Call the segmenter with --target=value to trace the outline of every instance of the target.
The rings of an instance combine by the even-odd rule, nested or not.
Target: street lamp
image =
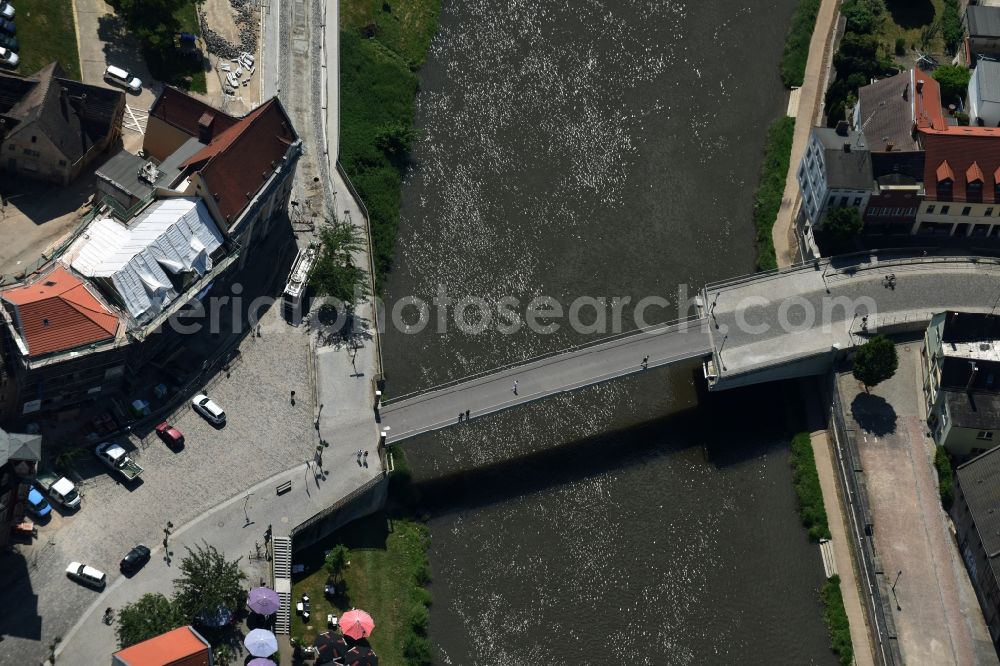
[[[253,493],[248,493],[245,498],[243,509],[245,514],[245,522],[244,527],[249,526],[251,522],[248,515],[247,508],[249,500]]]
[[[898,597],[896,595],[895,589],[899,579],[902,573],[901,569],[898,573],[895,580],[891,587],[891,589],[896,605],[897,611],[901,611],[901,607],[898,601]]]

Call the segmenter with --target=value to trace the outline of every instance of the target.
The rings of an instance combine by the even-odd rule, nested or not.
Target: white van
[[[71,579],[77,582],[102,591],[107,582],[107,578],[106,574],[92,567],[76,562],[71,562],[66,569],[67,576]]]
[[[140,79],[132,75],[124,69],[112,65],[107,67],[104,76],[104,80],[110,83],[124,87],[132,92],[137,93],[141,91],[142,87],[142,83]]]

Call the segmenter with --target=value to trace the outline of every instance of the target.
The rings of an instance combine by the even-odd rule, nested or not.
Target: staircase
[[[280,604],[276,617],[275,633],[286,635],[290,634],[291,596],[291,568],[292,546],[290,537],[273,536],[272,541],[272,574],[274,581],[274,588],[279,597]]]

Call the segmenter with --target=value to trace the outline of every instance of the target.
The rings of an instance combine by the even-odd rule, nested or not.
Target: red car
[[[172,447],[181,447],[184,443],[184,436],[180,431],[165,421],[155,427],[155,431],[165,443]]]

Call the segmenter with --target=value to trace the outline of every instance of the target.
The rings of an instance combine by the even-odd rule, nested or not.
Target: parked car
[[[81,498],[74,484],[66,478],[44,470],[40,470],[36,477],[35,483],[38,488],[48,494],[50,499],[67,509],[74,510],[79,508],[81,504]]]
[[[155,427],[155,432],[166,444],[172,448],[179,448],[183,446],[184,442],[184,436],[178,429],[166,422],[163,422]]]
[[[19,51],[19,42],[17,37],[3,33],[0,33],[0,45],[8,49],[13,52]]]
[[[16,25],[14,21],[3,18],[0,18],[0,31],[6,32],[10,34],[16,34]]]
[[[15,15],[15,11],[14,6],[4,0],[0,0],[0,17],[9,20],[13,19]]]
[[[0,65],[4,65],[12,68],[17,66],[19,63],[19,58],[17,54],[0,45]]]
[[[194,397],[192,401],[192,408],[212,424],[220,426],[225,424],[226,420],[225,411],[204,394],[199,394]]]
[[[108,82],[125,88],[134,93],[139,93],[142,88],[142,83],[140,79],[134,76],[125,70],[116,66],[112,65],[107,67],[104,76],[104,80]]]
[[[106,586],[107,578],[106,574],[92,567],[76,562],[71,562],[66,569],[66,573],[69,578],[79,583],[96,589],[101,590]]]
[[[120,563],[120,568],[121,572],[127,575],[133,574],[140,570],[150,559],[150,549],[144,545],[140,544],[129,551]]]
[[[27,499],[30,511],[39,518],[43,518],[49,516],[52,510],[50,505],[41,492],[33,486],[29,491]]]

